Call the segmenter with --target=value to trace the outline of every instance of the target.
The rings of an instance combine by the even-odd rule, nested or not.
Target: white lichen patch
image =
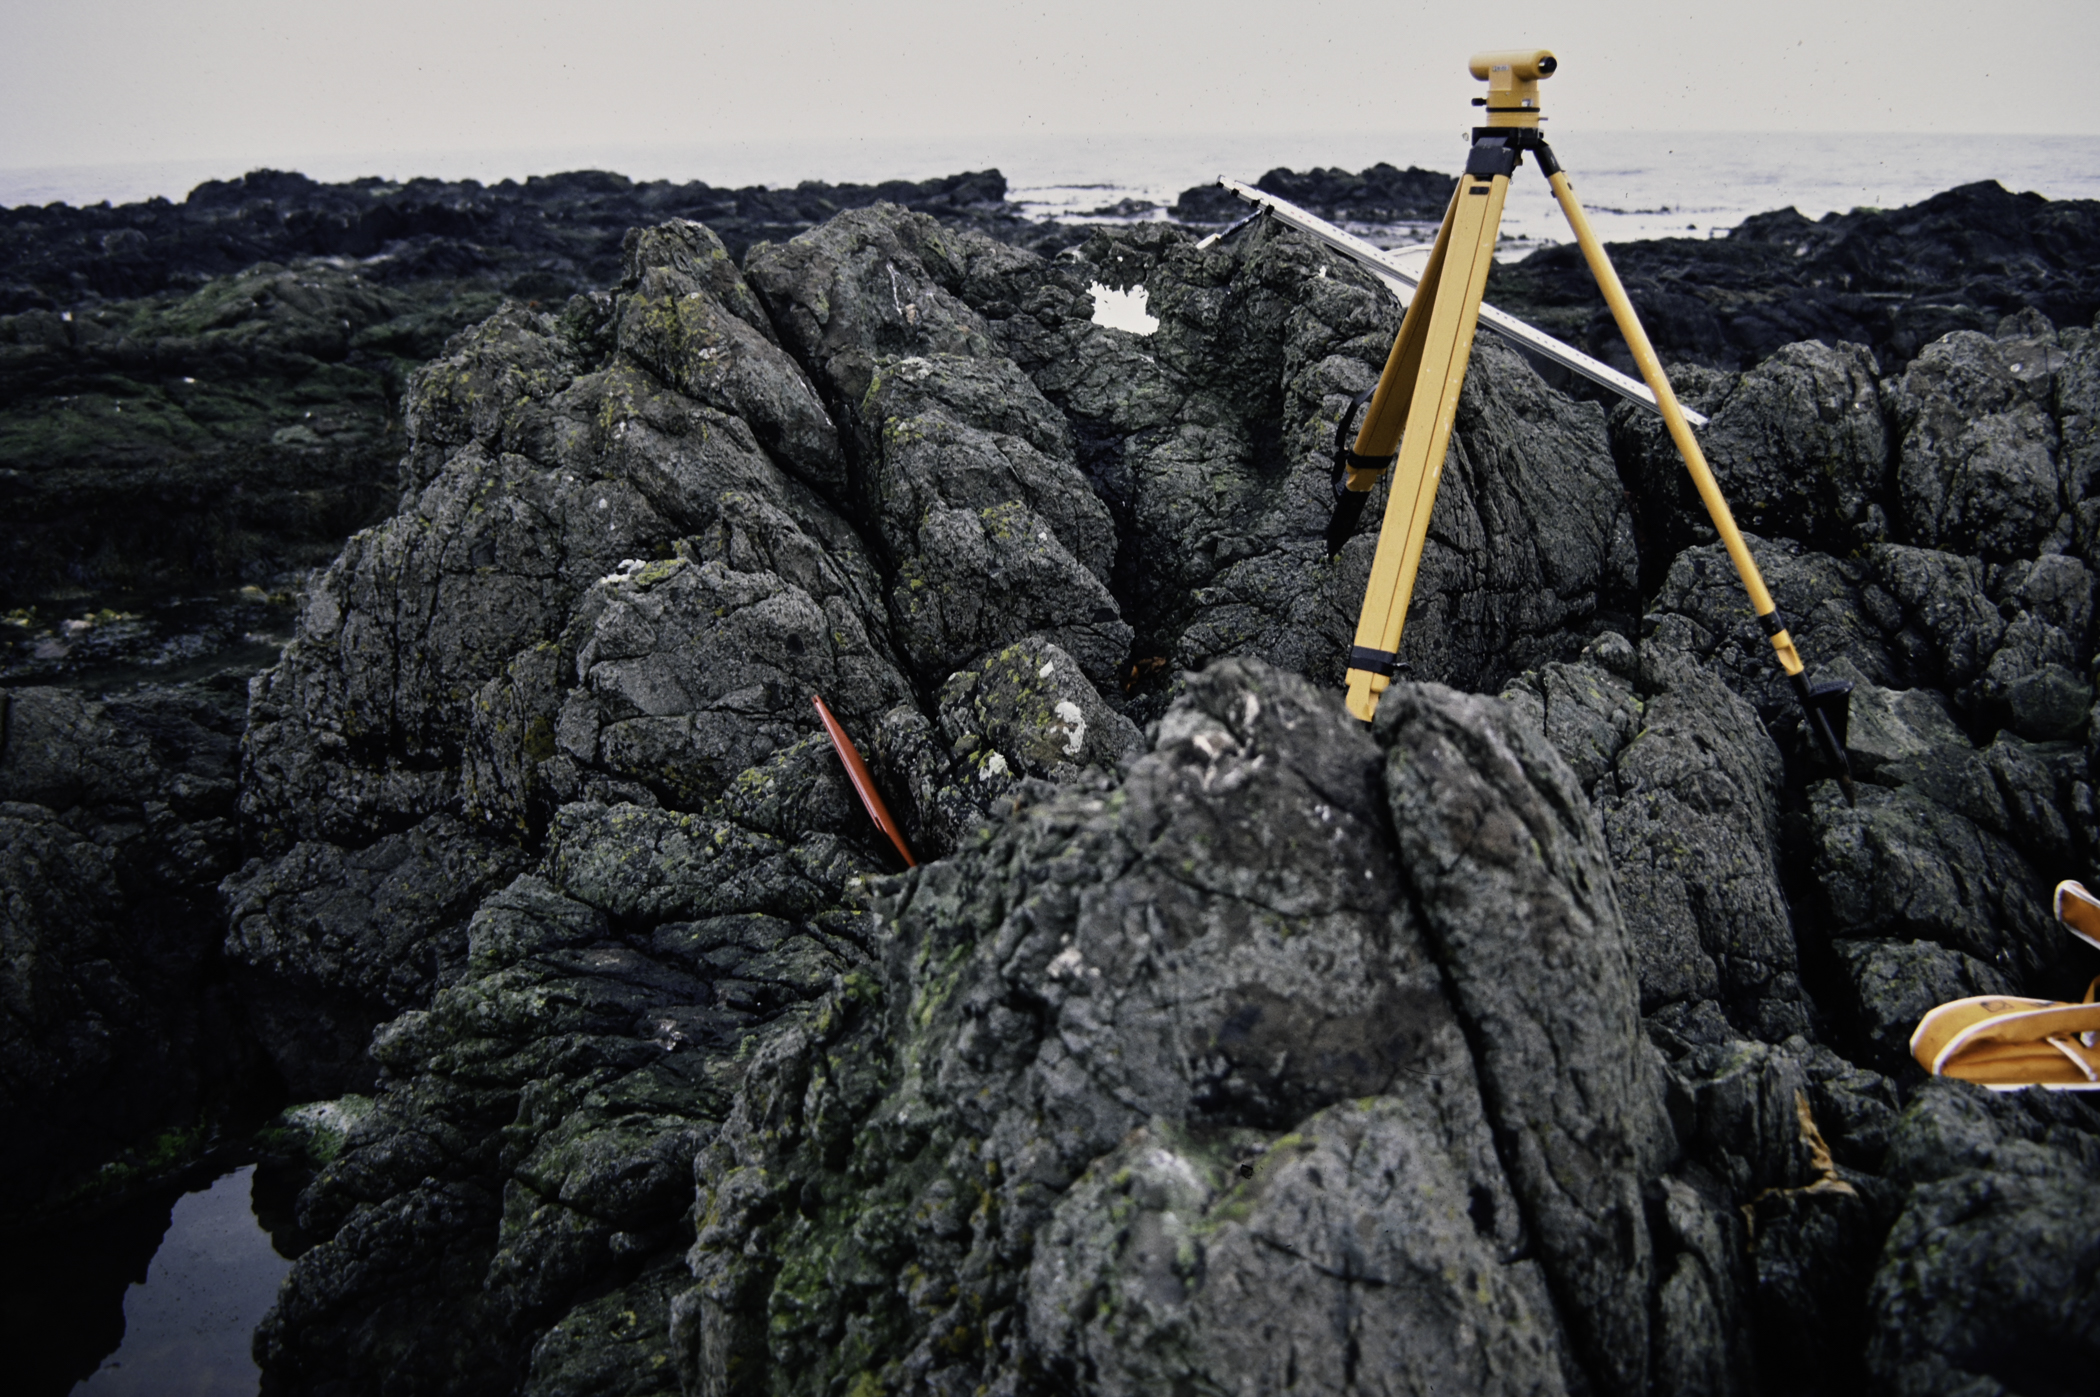
[[[328,1163],[340,1154],[354,1128],[373,1110],[375,1103],[371,1098],[355,1095],[347,1095],[341,1098],[306,1103],[286,1109],[278,1119],[278,1127],[300,1140],[308,1156],[319,1163]]]
[[[1181,1154],[1165,1148],[1155,1146],[1146,1152],[1141,1161],[1143,1167],[1155,1182],[1177,1187],[1176,1192],[1185,1192],[1189,1197],[1183,1206],[1193,1203],[1199,1205],[1209,1192],[1207,1184],[1195,1166]]]
[[[1064,750],[1067,755],[1077,755],[1083,746],[1087,724],[1079,706],[1071,699],[1062,699],[1055,704],[1054,711],[1066,733]]]
[[[1089,288],[1094,301],[1094,323],[1146,337],[1158,329],[1160,321],[1149,313],[1147,293],[1142,286],[1119,291],[1095,281]]]

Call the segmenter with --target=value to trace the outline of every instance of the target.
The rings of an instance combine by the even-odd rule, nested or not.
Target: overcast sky
[[[1427,5],[1408,0],[1291,0],[1274,4],[1067,0],[1062,3],[609,0],[588,6],[544,0],[273,0],[0,0],[0,167],[213,159],[234,167],[377,152],[411,165],[417,153],[474,149],[534,151],[758,140],[1052,135],[1453,129],[1470,123],[1465,57],[1477,47],[1551,46],[1563,64],[1544,92],[1553,130],[1825,130],[2100,133],[2100,107],[2080,66],[2100,49],[2097,0],[1775,0]]]

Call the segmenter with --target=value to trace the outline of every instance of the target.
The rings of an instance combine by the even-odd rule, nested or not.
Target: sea
[[[180,201],[194,185],[261,167],[297,170],[319,180],[432,177],[494,182],[577,169],[612,170],[638,180],[703,181],[714,186],[791,186],[805,180],[868,183],[997,168],[1008,178],[1009,196],[1032,217],[1083,221],[1160,217],[1181,191],[1224,175],[1251,181],[1275,167],[1361,169],[1378,162],[1456,173],[1465,159],[1467,132],[1346,131],[1201,135],[1007,135],[895,138],[861,135],[824,140],[664,143],[545,150],[327,153],[0,170],[0,206],[124,203],[158,196]],[[1605,240],[1721,236],[1751,214],[1792,206],[1811,218],[1862,207],[1898,208],[1960,184],[1987,180],[2054,199],[2100,198],[2100,136],[1638,131],[1548,131],[1556,152]],[[1520,171],[1505,212],[1504,257],[1570,237],[1543,180]]]

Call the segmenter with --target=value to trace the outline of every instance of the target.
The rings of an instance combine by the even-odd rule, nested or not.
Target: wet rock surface
[[[256,1341],[270,1390],[291,1393],[1011,1393],[1287,1390],[1683,1393],[2070,1391],[2091,1356],[2095,1112],[2081,1097],[2005,1098],[1921,1074],[1906,1037],[1932,1003],[1977,992],[2077,998],[2100,959],[2051,920],[2053,882],[2094,876],[2091,331],[2029,311],[1906,353],[1810,341],[1685,376],[1715,464],[1814,678],[1853,682],[1851,804],[1808,748],[1733,574],[1649,425],[1563,396],[1490,340],[1477,345],[1402,648],[1410,668],[1368,729],[1344,717],[1336,692],[1374,540],[1322,557],[1333,423],[1382,364],[1398,315],[1382,291],[1307,241],[1258,227],[1206,248],[1170,225],[1099,230],[1052,260],[952,219],[885,203],[770,241],[674,221],[626,232],[605,289],[486,315],[407,370],[391,505],[301,590],[295,638],[251,686],[11,690],[0,762],[10,992],[5,1109],[50,1149],[7,1153],[18,1189],[55,1188],[143,1134],[195,1119],[237,1077],[316,1105],[294,1228],[310,1240]],[[816,719],[816,693],[859,744],[920,865],[911,873],[864,813]],[[1142,338],[1092,322],[1092,283],[1144,287],[1160,328]]]
[[[0,424],[0,460],[8,509],[0,553],[0,597],[25,635],[14,665],[59,657],[82,638],[59,626],[62,618],[94,620],[96,610],[148,614],[171,596],[234,600],[244,584],[264,595],[284,589],[287,574],[326,562],[348,533],[385,515],[395,498],[394,467],[404,445],[397,404],[408,369],[439,350],[448,334],[494,311],[500,298],[454,281],[404,291],[333,263],[260,260],[139,296],[26,309],[0,318],[0,389],[8,408]],[[40,637],[59,655],[35,654]]]

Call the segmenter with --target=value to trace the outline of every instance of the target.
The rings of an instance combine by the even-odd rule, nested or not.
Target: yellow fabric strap
[[[1929,1072],[1988,1085],[2100,1086],[2100,1002],[2100,977],[2094,978],[2080,1004],[2003,996],[1979,996],[1939,1005],[1922,1019],[1910,1045],[1914,1056]]]

